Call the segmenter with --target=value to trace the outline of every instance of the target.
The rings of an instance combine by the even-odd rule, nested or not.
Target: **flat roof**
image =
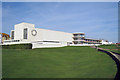
[[[98,39],[86,38],[84,39],[93,40],[98,40]],[[100,41],[100,40],[99,39],[99,41]]]
[[[22,23],[18,23],[14,25],[25,24],[30,24],[35,25],[35,24],[24,22],[20,22]]]
[[[86,34],[84,33],[71,33],[74,34]]]

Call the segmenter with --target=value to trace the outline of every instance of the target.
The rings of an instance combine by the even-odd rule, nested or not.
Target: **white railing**
[[[76,39],[78,40],[73,40],[76,41],[86,41],[84,40]]]
[[[86,37],[84,36],[72,36],[75,37]]]
[[[69,46],[93,46],[96,45],[94,46],[102,45],[100,44],[72,44]]]

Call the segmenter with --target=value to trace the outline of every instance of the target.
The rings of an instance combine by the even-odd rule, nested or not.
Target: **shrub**
[[[32,49],[32,44],[30,43],[28,44],[18,44],[6,45],[2,45],[2,48],[5,49]]]

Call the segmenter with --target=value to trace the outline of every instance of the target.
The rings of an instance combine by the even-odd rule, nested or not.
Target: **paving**
[[[120,61],[120,55],[118,54],[116,54],[112,52],[109,52],[114,56]]]
[[[120,54],[114,53],[110,51],[107,51],[110,53],[114,56],[120,61]],[[108,50],[108,49],[101,48],[97,48],[97,49]]]
[[[114,56],[120,61],[120,54],[109,51],[108,52],[110,53]],[[93,46],[90,47],[103,50],[109,50],[111,49],[106,49]],[[113,50],[117,50],[119,49],[115,49]]]
[[[113,55],[111,56],[116,63],[117,67],[117,72],[115,77],[114,80],[120,80],[120,54],[118,53],[113,52],[109,51],[107,50],[109,49],[100,48],[95,46],[91,46],[91,47],[103,52],[108,53],[110,53],[107,55],[111,55],[109,54]]]

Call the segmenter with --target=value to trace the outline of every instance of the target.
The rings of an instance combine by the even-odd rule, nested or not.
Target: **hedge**
[[[28,43],[30,44],[18,44],[6,45],[2,45],[2,48],[5,49],[32,49],[32,44]]]

